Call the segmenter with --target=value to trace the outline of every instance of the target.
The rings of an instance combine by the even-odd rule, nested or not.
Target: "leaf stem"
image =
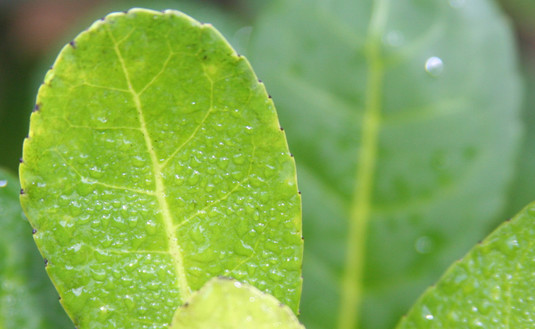
[[[360,308],[362,301],[363,289],[362,285],[366,250],[366,235],[369,222],[375,172],[376,167],[379,131],[381,123],[382,91],[384,72],[384,65],[381,55],[381,41],[382,31],[385,24],[388,10],[388,0],[379,0],[374,2],[374,6],[369,28],[368,39],[365,46],[365,55],[368,66],[368,77],[363,120],[362,125],[362,141],[359,151],[354,194],[351,204],[349,216],[349,229],[347,241],[345,269],[342,280],[342,287],[338,321],[338,329],[355,329],[360,321]]]

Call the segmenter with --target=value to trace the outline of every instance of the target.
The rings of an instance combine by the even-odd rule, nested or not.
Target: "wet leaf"
[[[44,269],[43,261],[31,237],[32,229],[23,215],[19,200],[20,187],[17,177],[0,168],[0,328],[5,329],[61,329],[73,327],[58,301],[57,295]]]
[[[460,261],[451,266],[437,284],[425,292],[396,328],[401,329],[416,328],[420,329],[433,328],[531,328],[535,322],[535,312],[533,305],[535,290],[533,283],[535,276],[535,203],[525,208],[509,222],[503,224],[473,249]]]
[[[201,24],[176,11],[159,12],[136,9],[125,13],[112,14],[94,24],[63,49],[39,91],[36,110],[32,115],[29,138],[25,141],[20,172],[23,191],[21,203],[36,233],[33,237],[47,261],[47,270],[62,298],[62,303],[78,328],[167,328],[176,308],[213,276],[223,275],[236,278],[276,297],[297,312],[301,287],[301,264],[300,197],[297,192],[294,162],[288,150],[284,133],[280,130],[274,106],[245,58],[238,56],[213,27]]]
[[[221,329],[305,329],[299,323],[294,313],[286,306],[282,304],[274,297],[264,293],[253,287],[234,280],[223,278],[213,278],[199,291],[193,294],[185,305],[177,309],[170,329],[204,329],[208,328]]]
[[[250,57],[261,79],[265,80],[278,107],[282,125],[288,133],[288,140],[297,159],[300,187],[304,196],[304,235],[308,242],[305,252],[302,321],[308,328],[356,328],[391,328],[424,289],[438,278],[445,268],[484,236],[503,208],[519,137],[518,110],[521,89],[516,69],[513,39],[501,13],[488,1],[365,0],[303,1],[281,1],[265,14],[259,27],[254,29],[254,48]]]

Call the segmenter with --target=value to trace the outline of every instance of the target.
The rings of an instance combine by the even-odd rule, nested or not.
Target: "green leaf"
[[[535,275],[535,202],[525,208],[510,221],[503,224],[472,250],[460,261],[451,266],[437,284],[426,291],[399,324],[396,329],[415,328],[421,329],[430,328],[531,328],[535,322],[535,311],[533,304],[535,289],[533,282]]]
[[[43,260],[36,249],[31,237],[32,229],[23,215],[19,202],[19,196],[20,188],[18,180],[15,176],[0,168],[0,328],[5,329],[56,329],[73,327],[58,301],[57,295],[44,270]]]
[[[23,192],[21,203],[36,233],[33,237],[47,261],[47,271],[58,290],[65,308],[78,328],[167,328],[176,308],[214,276],[222,275],[235,278],[273,295],[297,313],[300,298],[302,249],[300,202],[295,179],[295,165],[288,150],[284,134],[280,129],[274,106],[245,58],[238,56],[216,30],[176,11],[159,12],[134,8],[126,13],[115,13],[94,24],[63,49],[38,93],[36,111],[32,114],[29,137],[25,142],[20,173]]]
[[[500,12],[488,1],[363,0],[303,1],[282,1],[263,17],[253,36],[254,48],[250,57],[259,75],[269,86],[298,165],[300,184],[304,197],[304,235],[307,242],[305,251],[303,300],[301,321],[309,328],[355,328],[391,328],[417,297],[455,259],[463,255],[474,243],[485,235],[504,205],[506,188],[511,177],[515,152],[519,139],[518,108],[521,88],[516,68],[513,38]]]
[[[223,278],[213,278],[199,291],[193,294],[185,304],[177,309],[170,329],[203,329],[207,328],[220,329],[269,329],[273,328],[284,329],[305,329],[299,323],[295,315],[287,306],[282,304],[274,297],[264,293],[253,287],[234,280]]]

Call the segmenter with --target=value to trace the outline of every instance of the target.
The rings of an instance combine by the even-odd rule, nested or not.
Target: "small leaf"
[[[19,199],[20,186],[17,177],[0,168],[0,329],[63,329],[73,327],[58,301],[57,295],[44,269],[43,259],[39,254],[31,238],[32,229],[24,217],[20,206]]]
[[[249,285],[243,284],[237,281],[224,278],[213,278],[201,290],[193,294],[185,305],[178,308],[173,318],[171,329],[203,329],[207,328],[222,329],[305,329],[299,323],[295,315],[287,306],[282,304],[274,297],[264,293]]]
[[[147,325],[151,328],[166,328],[177,307],[212,277],[220,275],[232,277],[272,294],[297,312],[301,287],[301,261],[302,251],[300,205],[295,176],[295,165],[288,150],[284,133],[280,130],[274,106],[246,59],[238,55],[214,28],[175,11],[159,12],[135,8],[126,13],[115,13],[94,24],[63,49],[38,94],[36,110],[32,115],[29,137],[25,142],[20,172],[23,191],[20,202],[36,232],[35,240],[48,263],[47,270],[61,295],[63,304],[78,328],[127,328]]]
[[[532,328],[535,324],[535,311],[534,306],[535,282],[535,203],[531,203],[510,221],[503,224],[472,250],[460,261],[451,266],[437,284],[422,295],[405,318],[399,324],[396,329],[455,328]]]

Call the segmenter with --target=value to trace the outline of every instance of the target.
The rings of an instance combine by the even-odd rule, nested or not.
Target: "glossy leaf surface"
[[[251,286],[243,284],[237,281],[224,278],[213,278],[199,291],[192,295],[185,305],[177,309],[170,329],[204,329],[208,328],[215,329],[305,329],[299,323],[294,313],[286,306],[282,304],[273,296],[266,294]]]
[[[456,328],[532,328],[535,324],[535,288],[533,284],[535,277],[535,204],[530,204],[509,222],[505,223],[478,245],[460,261],[451,267],[434,287],[428,289],[398,326],[397,329]]]
[[[363,0],[303,1],[281,1],[264,15],[262,24],[254,30],[254,47],[250,57],[261,79],[271,86],[270,91],[278,106],[280,118],[297,161],[303,195],[305,250],[303,301],[301,321],[309,328],[392,328],[426,286],[434,282],[451,262],[466,253],[473,244],[483,237],[502,209],[519,138],[518,111],[520,88],[516,71],[513,39],[500,12],[488,1]]]
[[[20,186],[17,177],[0,168],[0,329],[61,329],[72,328],[73,326],[58,301],[57,295],[44,269],[43,261],[31,237],[32,229],[23,214],[19,201]]]
[[[32,115],[29,138],[25,141],[21,169],[22,205],[36,233],[33,237],[47,261],[47,270],[62,297],[62,302],[78,328],[166,328],[176,308],[213,276],[223,275],[239,279],[275,296],[297,312],[301,287],[301,263],[300,198],[297,191],[294,162],[288,150],[284,133],[280,130],[274,106],[245,58],[238,56],[217,31],[209,25],[203,25],[176,11],[159,12],[137,9],[124,13],[112,14],[94,24],[63,49],[39,91],[36,110]]]

